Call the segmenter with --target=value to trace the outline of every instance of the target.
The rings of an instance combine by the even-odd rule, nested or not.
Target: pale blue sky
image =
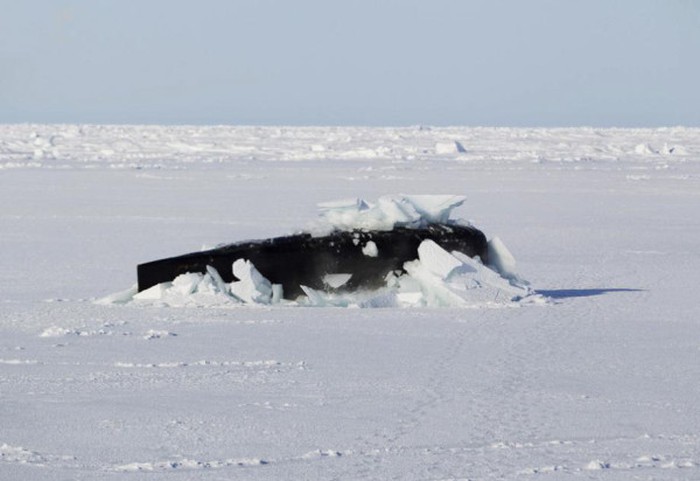
[[[246,0],[71,0],[0,0],[0,122],[48,122],[339,125],[368,125],[631,126],[700,125],[700,1],[692,0]]]

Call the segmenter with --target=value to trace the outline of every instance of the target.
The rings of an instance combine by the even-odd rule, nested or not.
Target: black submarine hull
[[[160,283],[171,281],[183,273],[206,273],[207,266],[214,267],[226,283],[237,280],[232,271],[232,263],[238,259],[250,260],[260,273],[274,284],[282,284],[284,298],[294,299],[303,294],[302,285],[321,290],[334,290],[323,281],[330,274],[351,274],[349,280],[341,286],[344,291],[379,288],[385,285],[386,277],[390,272],[403,271],[403,264],[418,257],[417,250],[422,241],[431,239],[448,251],[459,251],[471,257],[479,256],[484,263],[488,263],[488,249],[486,236],[475,227],[449,224],[430,224],[423,228],[396,227],[388,231],[334,231],[327,235],[317,236],[305,233],[260,240],[237,242],[212,249],[144,263],[137,266],[138,290],[142,291]]]

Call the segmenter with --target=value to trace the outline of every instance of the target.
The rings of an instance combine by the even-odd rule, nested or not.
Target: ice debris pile
[[[320,220],[310,229],[315,233],[324,233],[333,229],[344,230],[376,230],[385,231],[390,230],[397,226],[416,228],[424,227],[431,223],[465,222],[450,219],[451,211],[456,207],[462,205],[466,198],[462,196],[452,195],[386,195],[379,198],[376,203],[371,203],[365,200],[357,198],[336,201],[319,204],[320,214]]]
[[[108,296],[96,302],[104,304],[129,303],[178,307],[194,306],[218,307],[244,305],[281,305],[359,307],[483,307],[516,305],[520,303],[538,303],[543,301],[515,271],[515,260],[501,240],[496,237],[489,241],[489,266],[484,265],[480,259],[469,257],[457,251],[449,252],[432,240],[425,240],[418,246],[417,259],[404,263],[402,272],[387,273],[385,286],[379,290],[344,292],[341,287],[350,275],[330,272],[326,284],[328,291],[301,286],[306,295],[294,300],[283,299],[282,285],[274,284],[264,277],[248,259],[237,259],[231,267],[236,280],[227,284],[215,269],[209,265],[206,273],[189,273],[180,275],[171,282],[162,283],[140,292],[134,287],[126,291]],[[466,198],[460,196],[382,196],[375,205],[359,199],[321,204],[321,220],[318,229],[340,229],[389,230],[397,226],[418,228],[433,223],[464,223],[465,221],[449,219],[452,209],[462,204]],[[369,251],[366,255],[377,254]]]
[[[404,263],[405,273],[400,275],[388,274],[385,288],[376,291],[347,293],[328,293],[304,287],[307,298],[304,304],[316,306],[355,307],[495,307],[513,305],[520,303],[539,303],[545,301],[530,288],[527,282],[518,277],[513,271],[514,260],[501,241],[490,242],[490,254],[499,259],[499,264],[508,266],[508,271],[498,272],[482,264],[480,260],[471,258],[459,252],[448,252],[432,240],[423,240],[418,249],[418,259]]]

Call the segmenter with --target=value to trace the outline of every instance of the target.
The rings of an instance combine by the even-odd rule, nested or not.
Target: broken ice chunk
[[[273,304],[277,304],[281,302],[283,298],[283,285],[281,284],[272,284],[272,296],[271,301]]]
[[[444,155],[445,154],[460,154],[467,153],[466,149],[461,142],[455,140],[450,142],[440,142],[436,143],[435,148],[435,153]]]
[[[305,285],[300,285],[301,288],[306,295],[310,304],[313,306],[321,307],[326,305],[326,302],[324,298],[321,293]]]
[[[249,260],[239,259],[234,262],[232,267],[234,276],[240,280],[230,283],[230,290],[232,294],[247,303],[253,303],[270,304],[272,296],[272,286],[269,280],[262,275]]]
[[[224,293],[228,293],[229,290],[226,284],[221,277],[217,270],[212,266],[207,265],[206,268],[207,272],[211,278],[218,291]]]
[[[410,202],[419,214],[421,214],[422,218],[430,222],[447,223],[452,209],[463,204],[467,197],[456,195],[409,195],[403,197]]]
[[[444,280],[450,276],[454,270],[461,267],[465,264],[445,250],[432,240],[425,240],[418,246],[418,254],[421,264],[425,266],[429,272]]]
[[[371,257],[377,257],[378,255],[378,249],[376,245],[377,244],[372,241],[368,241],[362,249],[362,253],[366,256]]]
[[[340,288],[348,282],[353,275],[349,273],[335,273],[333,274],[326,274],[323,279],[324,284],[334,289]]]
[[[407,225],[419,222],[422,219],[420,214],[409,200],[402,196],[383,196],[378,199],[377,206],[375,213],[375,217],[379,220],[387,224],[390,229],[394,225]]]
[[[354,210],[359,211],[366,210],[370,207],[367,202],[362,199],[356,198],[349,199],[343,199],[332,201],[325,202],[317,204],[321,211],[334,210]]]
[[[493,237],[488,243],[488,251],[489,261],[493,268],[506,279],[513,280],[520,280],[515,270],[516,262],[514,257],[502,241],[497,237]]]
[[[203,277],[202,274],[196,273],[184,273],[175,278],[172,282],[172,289],[174,293],[185,296],[189,295],[195,292],[197,288]]]

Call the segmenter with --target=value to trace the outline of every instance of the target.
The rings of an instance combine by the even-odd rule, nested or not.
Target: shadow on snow
[[[537,293],[550,298],[557,299],[597,296],[609,293],[630,292],[640,292],[644,291],[643,289],[623,288],[601,288],[597,289],[568,289],[546,290],[537,290]]]

